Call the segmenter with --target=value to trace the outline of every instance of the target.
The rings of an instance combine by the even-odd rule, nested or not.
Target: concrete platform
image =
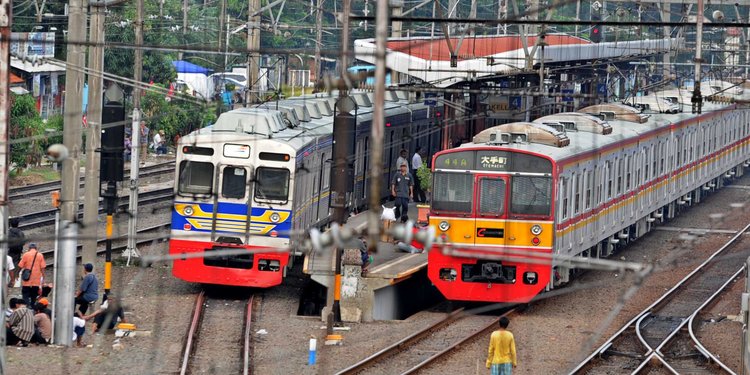
[[[400,251],[394,242],[381,242],[377,244],[378,251],[373,255],[373,261],[368,267],[368,271],[365,275],[361,275],[361,267],[357,265],[342,265],[341,292],[342,320],[347,321],[368,321],[384,319],[395,319],[398,309],[396,297],[400,294],[394,288],[399,284],[426,269],[427,263],[427,253],[412,254]],[[308,254],[305,258],[303,265],[303,272],[310,275],[312,279],[328,289],[328,306],[332,303],[335,265],[334,251],[330,251]],[[360,229],[366,225],[367,212],[362,212],[349,218],[345,225]],[[409,207],[410,217],[416,217],[417,208],[415,203],[411,203]],[[324,309],[323,316],[325,318],[327,309]]]

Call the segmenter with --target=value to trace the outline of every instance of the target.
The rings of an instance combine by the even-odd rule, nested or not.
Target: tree
[[[11,162],[20,168],[41,163],[42,153],[42,143],[40,137],[44,135],[44,130],[45,126],[36,108],[36,99],[29,95],[19,95],[12,94],[11,121],[9,132],[10,140]]]

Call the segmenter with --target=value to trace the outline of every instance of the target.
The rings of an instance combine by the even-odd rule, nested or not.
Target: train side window
[[[257,167],[255,175],[255,200],[262,200],[283,201],[285,204],[288,200],[289,186],[290,170],[282,168]]]
[[[479,213],[479,215],[496,216],[502,216],[505,212],[505,201],[506,187],[505,180],[496,178],[482,178],[480,181]]]
[[[644,147],[642,150],[643,159],[644,173],[644,178],[642,182],[644,183],[649,180],[650,174],[650,162],[649,155],[650,157],[648,150]]]
[[[573,182],[570,188],[574,189],[573,200],[573,215],[577,215],[580,211],[580,195],[581,189],[579,184],[581,180],[578,174],[573,174]]]
[[[613,193],[614,168],[613,164],[609,161],[606,162],[607,180],[607,187],[606,185],[607,192],[607,198],[611,200]]]
[[[626,159],[626,168],[625,166],[626,179],[625,181],[626,191],[630,191],[632,187],[632,182],[631,178],[632,174],[632,156],[627,154]]]
[[[201,162],[185,160],[180,163],[180,172],[179,177],[178,192],[182,194],[203,194],[210,195],[212,192],[214,168],[213,164],[209,162]]]
[[[247,176],[245,168],[241,167],[234,167],[228,166],[223,169],[222,186],[222,196],[226,198],[241,199],[245,197],[246,184]]]
[[[562,198],[563,196],[562,205],[562,219],[567,219],[568,217],[568,192],[567,179],[562,177],[561,182],[561,186],[560,191]],[[515,182],[515,177],[514,180]],[[514,196],[515,198],[515,193]]]
[[[625,157],[623,157],[619,159],[619,165],[617,173],[617,194],[618,196],[622,194],[623,190],[623,176],[625,173]]]

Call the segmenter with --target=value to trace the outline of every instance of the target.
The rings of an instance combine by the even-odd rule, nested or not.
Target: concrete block
[[[342,260],[342,265],[346,265],[361,266],[362,264],[362,258],[361,253],[359,249],[344,249]]]
[[[354,307],[345,307],[341,306],[341,318],[343,322],[360,322],[362,317],[362,313],[361,309]]]

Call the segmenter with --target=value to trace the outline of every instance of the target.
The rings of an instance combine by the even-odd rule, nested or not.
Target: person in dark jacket
[[[17,265],[20,260],[23,249],[26,242],[25,235],[19,227],[20,221],[18,218],[12,218],[9,220],[8,247],[9,245],[8,253],[12,258],[15,265]]]

